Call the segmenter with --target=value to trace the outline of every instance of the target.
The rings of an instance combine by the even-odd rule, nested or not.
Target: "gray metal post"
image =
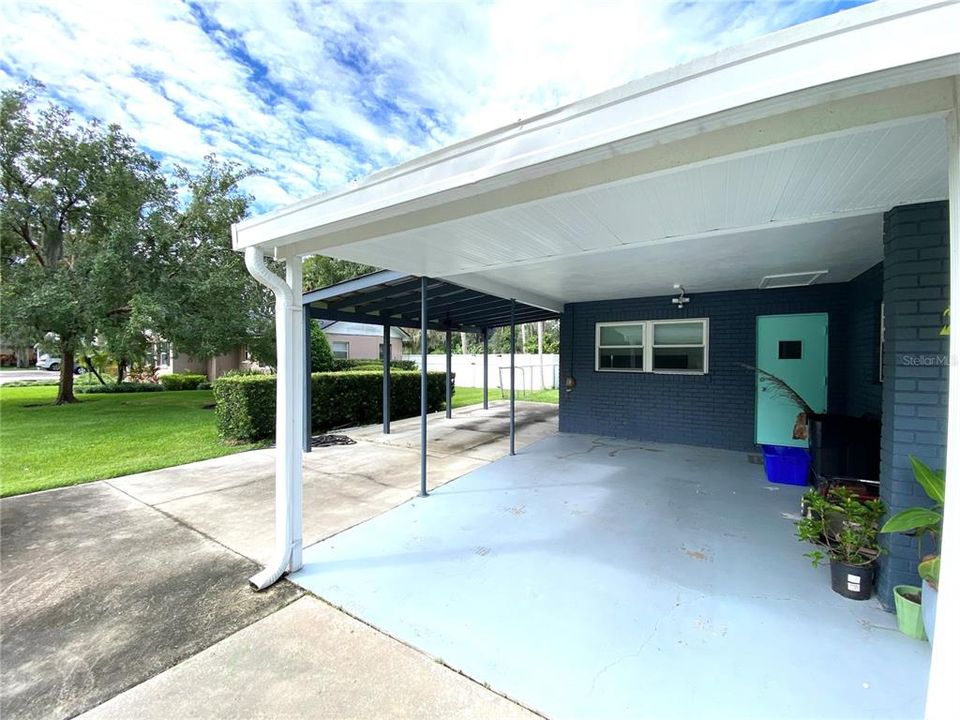
[[[483,408],[488,410],[488,371],[489,333],[487,328],[482,328],[483,360]]]
[[[428,313],[427,286],[427,278],[422,276],[421,281],[421,468],[420,497],[427,497],[427,413],[428,405],[427,401],[428,393],[427,359]]]
[[[446,416],[449,420],[452,416],[452,385],[451,381],[452,369],[452,331],[448,328],[445,334],[445,359],[446,363],[445,392]]]
[[[383,434],[390,434],[391,394],[391,326],[386,322],[383,327],[383,393],[382,406],[383,412]]]
[[[312,367],[311,334],[313,321],[309,313],[309,306],[304,306],[304,347],[305,379],[303,391],[304,397],[303,451],[307,453],[312,452]]]
[[[515,455],[515,356],[516,336],[515,313],[515,300],[511,298],[510,313],[510,411],[509,425],[510,441],[510,455]]]

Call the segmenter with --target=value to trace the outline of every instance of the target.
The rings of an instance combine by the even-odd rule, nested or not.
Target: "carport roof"
[[[303,297],[304,306],[309,307],[311,317],[324,320],[345,321],[413,328],[421,328],[421,276],[386,270],[373,273],[305,293]],[[473,331],[504,326],[511,324],[511,300],[468,288],[443,280],[426,278],[428,306],[427,319],[430,328]],[[559,317],[556,312],[517,301],[514,310],[514,318],[517,323],[535,322]]]

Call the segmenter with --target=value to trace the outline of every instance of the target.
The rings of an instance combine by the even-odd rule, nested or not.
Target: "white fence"
[[[559,356],[555,354],[546,354],[542,355],[517,353],[515,358],[517,394],[559,387]],[[456,385],[460,387],[483,387],[483,354],[453,354],[452,359],[452,370],[455,375]],[[497,354],[491,353],[488,357],[488,385],[492,392],[497,389],[508,391],[510,386],[510,354]],[[428,371],[445,371],[445,356],[441,354],[429,354],[428,359]],[[414,361],[420,367],[420,354],[404,354],[402,359]]]

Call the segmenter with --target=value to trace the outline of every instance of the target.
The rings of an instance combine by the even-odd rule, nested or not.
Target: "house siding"
[[[353,359],[379,359],[380,346],[382,342],[382,336],[370,335],[344,335],[333,333],[326,333],[327,339],[331,346],[336,342],[344,342],[349,343],[348,358]],[[402,341],[394,337],[391,341],[391,358],[398,361],[402,356]]]
[[[881,496],[891,514],[907,507],[930,504],[927,497],[913,477],[909,456],[914,454],[935,469],[945,467],[947,416],[948,367],[939,363],[949,357],[949,338],[939,334],[943,323],[942,313],[949,303],[949,252],[946,201],[894,208],[884,216],[884,293],[886,326],[884,355],[883,418],[881,461]],[[886,535],[882,537],[887,553],[881,563],[877,584],[879,599],[890,610],[893,606],[892,588],[898,584],[920,584],[917,572],[918,550],[915,539],[901,535]]]
[[[879,271],[876,267],[853,282],[776,290],[754,290],[693,294],[691,302],[679,312],[667,296],[568,304],[565,308],[561,328],[561,374],[576,377],[576,388],[560,395],[560,431],[589,433],[651,441],[716,447],[733,450],[755,451],[754,439],[755,402],[754,375],[742,366],[755,364],[757,316],[799,313],[828,313],[829,321],[828,411],[879,414],[879,389],[873,386],[871,370],[853,373],[850,367],[876,367],[876,353],[867,324],[878,319],[881,286]],[[704,318],[710,319],[709,374],[702,375],[598,372],[594,371],[595,323],[611,321]],[[864,318],[858,305],[853,308],[856,332],[849,327],[851,293],[860,292],[871,296],[862,303],[877,310]]]

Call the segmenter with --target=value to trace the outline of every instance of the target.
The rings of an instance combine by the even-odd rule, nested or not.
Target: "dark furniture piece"
[[[879,497],[880,443],[880,422],[874,418],[829,414],[819,414],[809,417],[809,449],[811,457],[811,481],[822,493],[836,484],[851,488],[864,499]]]

